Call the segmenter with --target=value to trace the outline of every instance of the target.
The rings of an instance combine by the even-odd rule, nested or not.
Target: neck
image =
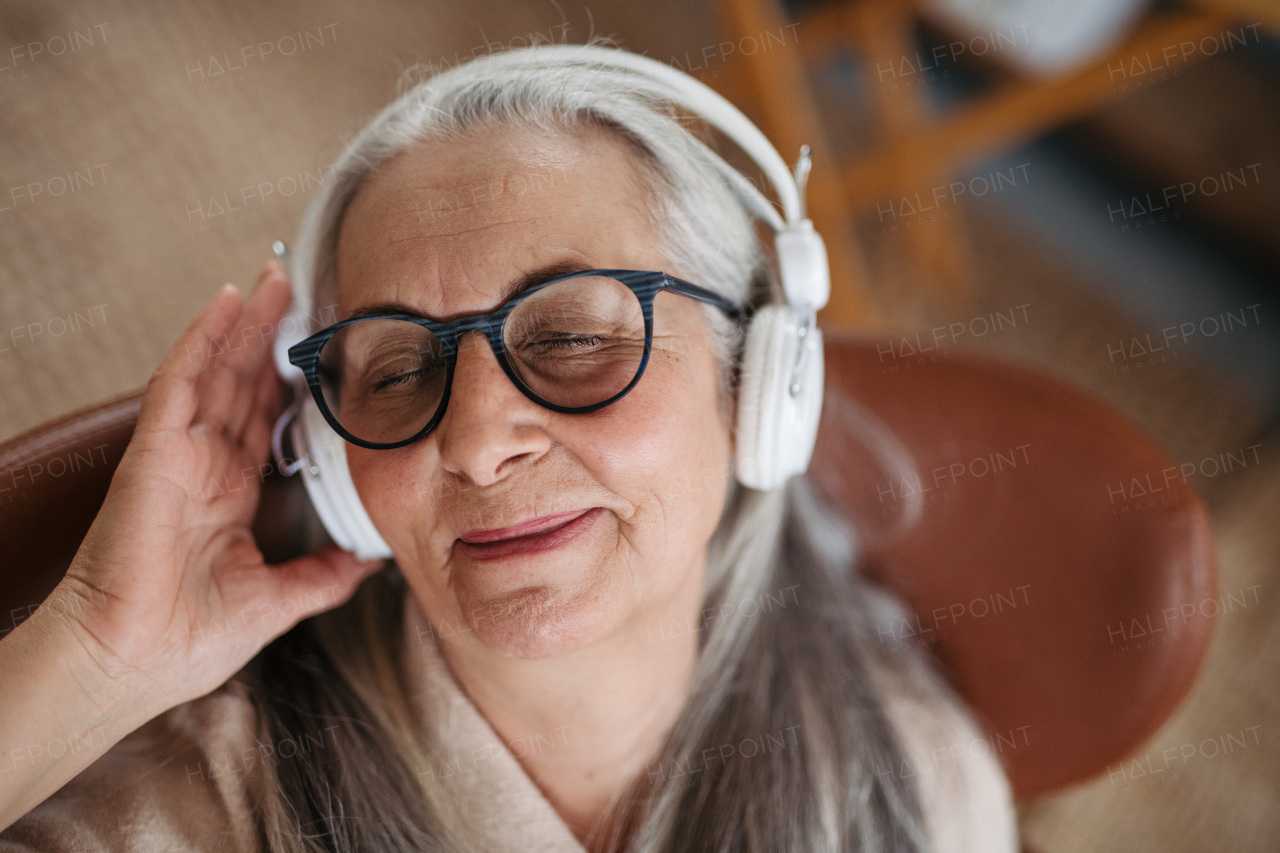
[[[702,572],[692,572],[687,587],[656,607],[638,614],[603,638],[574,651],[542,659],[528,660],[505,655],[476,642],[443,642],[442,649],[450,667],[468,695],[578,839],[583,842],[609,834],[602,831],[616,797],[651,765],[684,705],[697,661],[698,631],[661,630],[660,626],[694,626],[702,598]]]

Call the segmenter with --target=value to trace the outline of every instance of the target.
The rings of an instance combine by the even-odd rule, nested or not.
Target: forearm
[[[64,617],[50,607],[44,605],[0,642],[0,830],[10,825],[83,771],[125,736],[164,709],[152,709],[143,694],[128,684],[108,680],[87,653]]]

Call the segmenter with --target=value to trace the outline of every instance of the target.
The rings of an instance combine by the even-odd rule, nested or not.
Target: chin
[[[463,611],[472,630],[479,641],[495,651],[523,659],[541,659],[571,652],[586,646],[608,633],[616,624],[606,596],[595,590],[572,592],[548,586],[523,588],[467,606]]]

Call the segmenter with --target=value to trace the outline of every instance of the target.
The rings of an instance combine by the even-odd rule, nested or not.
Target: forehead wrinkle
[[[456,231],[425,233],[414,233],[404,237],[398,238],[389,237],[385,243],[389,246],[423,238],[443,238],[454,237],[486,230],[506,225],[515,225],[523,220],[517,219],[489,223],[471,228],[464,228]]]

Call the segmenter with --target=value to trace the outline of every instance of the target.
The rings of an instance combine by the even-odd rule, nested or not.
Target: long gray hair
[[[871,669],[878,649],[842,522],[816,499],[802,477],[783,488],[762,493],[731,484],[719,527],[710,541],[704,614],[717,614],[699,628],[700,655],[688,699],[655,764],[615,800],[607,836],[589,839],[596,849],[660,851],[914,851],[927,849],[916,790],[901,775],[880,770],[899,767],[904,760]],[[313,201],[296,242],[295,276],[313,284],[313,306],[336,303],[334,271],[337,237],[348,203],[378,166],[425,139],[454,139],[478,127],[499,124],[561,134],[603,128],[630,142],[653,197],[653,219],[676,270],[744,306],[759,304],[776,288],[750,212],[764,199],[730,174],[730,167],[690,130],[659,84],[598,61],[610,48],[594,46],[550,58],[534,73],[512,70],[486,57],[422,81],[393,102],[353,140],[334,168],[333,179]],[[269,742],[341,724],[336,745],[267,766],[257,812],[264,837],[272,851],[458,850],[466,844],[442,805],[441,780],[421,772],[435,747],[417,740],[397,671],[397,638],[405,586],[394,565],[365,583],[350,604],[302,623],[262,652],[249,670],[260,709],[260,737]],[[708,310],[720,364],[723,412],[732,413],[743,329]],[[697,768],[708,749],[720,755],[725,744],[738,756],[692,778],[676,768]],[[784,745],[745,758],[745,744],[767,737]],[[386,701],[366,704],[357,685]]]

